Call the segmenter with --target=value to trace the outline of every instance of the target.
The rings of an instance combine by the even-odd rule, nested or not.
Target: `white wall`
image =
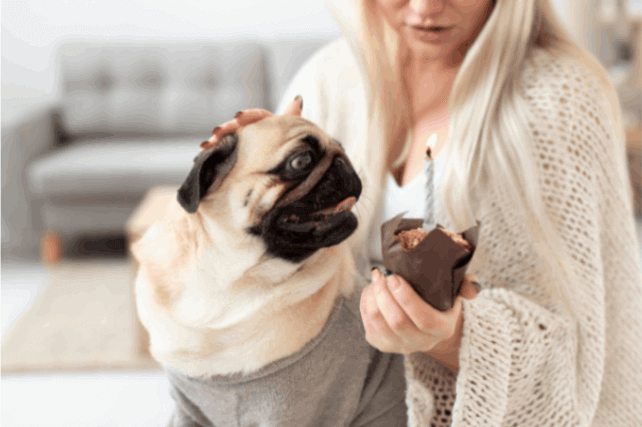
[[[286,38],[340,34],[324,0],[137,0],[21,0],[1,0],[1,17],[2,25],[1,44],[2,122],[8,121],[25,107],[54,94],[56,74],[52,58],[58,44],[68,38],[129,40],[142,39],[245,39]]]

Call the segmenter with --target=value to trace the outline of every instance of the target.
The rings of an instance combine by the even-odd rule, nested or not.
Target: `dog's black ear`
[[[217,178],[226,174],[231,170],[236,162],[237,156],[237,137],[236,132],[225,136],[212,147],[201,152],[195,159],[194,165],[187,177],[178,191],[177,199],[180,204],[187,212],[192,213],[196,212],[200,202],[210,187]]]

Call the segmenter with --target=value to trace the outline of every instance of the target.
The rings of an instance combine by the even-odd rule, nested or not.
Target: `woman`
[[[363,275],[374,265],[381,266],[380,223],[408,210],[406,217],[422,217],[424,194],[421,172],[428,138],[437,133],[437,142],[432,151],[436,169],[437,223],[459,232],[481,221],[477,251],[467,271],[481,284],[479,295],[468,285],[452,310],[442,313],[423,303],[402,278],[373,271],[371,284],[363,290],[361,310],[368,341],[380,350],[405,354],[410,425],[562,426],[641,425],[642,391],[642,284],[619,106],[603,69],[591,56],[577,47],[560,27],[548,0],[357,0],[329,2],[345,37],[321,50],[300,70],[284,97],[284,104],[300,93],[306,103],[302,114],[342,142],[364,181],[364,192],[356,207],[360,221],[359,231],[351,239]]]

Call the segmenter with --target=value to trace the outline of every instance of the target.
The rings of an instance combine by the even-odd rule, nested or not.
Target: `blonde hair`
[[[556,220],[546,214],[540,191],[535,158],[523,139],[532,133],[528,122],[529,106],[520,94],[520,78],[523,65],[535,48],[540,47],[555,55],[564,55],[578,59],[590,69],[602,84],[612,107],[610,114],[619,147],[614,146],[617,159],[623,159],[623,132],[619,107],[614,91],[603,68],[591,54],[583,50],[573,41],[559,21],[548,0],[497,0],[481,32],[468,50],[455,79],[449,98],[449,141],[440,154],[446,158],[440,197],[441,206],[446,206],[457,232],[476,224],[474,196],[490,183],[495,187],[500,185],[515,204],[529,231],[534,246],[552,277],[542,282],[546,296],[558,299],[572,316],[579,313],[573,302],[579,287],[566,250],[553,226]],[[406,161],[413,139],[408,137],[412,124],[408,92],[402,72],[406,55],[395,32],[377,11],[376,0],[362,0],[358,6],[361,22],[357,35],[359,61],[367,80],[369,116],[368,143],[370,147],[381,147],[381,152],[369,154],[375,180],[381,188],[388,169],[394,170]],[[404,142],[402,150],[390,149],[389,141]]]

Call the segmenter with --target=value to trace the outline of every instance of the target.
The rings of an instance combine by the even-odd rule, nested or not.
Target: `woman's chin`
[[[447,66],[458,66],[463,58],[463,56],[459,53],[455,43],[444,43],[436,44],[410,39],[411,40],[406,39],[407,46],[411,54],[412,60],[419,60],[423,62],[433,62],[438,61],[443,63]]]
[[[451,45],[441,44],[433,44],[415,40],[411,40],[408,44],[409,49],[411,52],[413,57],[427,61],[444,60],[450,57],[453,49]]]

